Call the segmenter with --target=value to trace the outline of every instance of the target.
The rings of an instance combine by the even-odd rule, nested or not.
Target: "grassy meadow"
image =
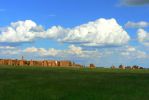
[[[80,69],[76,68],[52,68],[30,67],[20,67],[4,66],[0,66],[0,100],[148,100],[149,98],[149,70],[130,70],[108,69],[100,68],[92,69],[84,68]]]

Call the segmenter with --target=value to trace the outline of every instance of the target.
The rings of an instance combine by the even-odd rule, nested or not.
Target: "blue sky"
[[[11,1],[5,0],[6,1],[1,1],[0,4],[1,9],[4,9],[4,11],[1,11],[0,16],[1,14],[0,22],[1,20],[1,26],[5,25],[9,25],[10,22],[14,22],[20,20],[32,19],[33,20],[37,23],[38,23],[48,28],[50,26],[57,25],[61,25],[66,27],[70,27],[82,24],[92,20],[95,20],[99,18],[116,18],[119,23],[121,24],[125,24],[128,20],[135,21],[145,20],[148,21],[148,12],[149,8],[147,6],[141,7],[125,7],[119,6],[119,0],[106,1],[102,0],[20,0],[15,0]]]
[[[86,65],[90,63],[94,63],[99,66],[107,66],[123,64],[128,65],[132,65],[137,64],[141,66],[148,67],[149,63],[147,62],[149,53],[148,51],[149,47],[149,18],[149,2],[146,2],[146,0],[14,0],[10,1],[6,0],[0,0],[0,44],[1,58],[19,58],[23,55],[28,59],[47,59],[72,60],[82,64]],[[82,33],[90,30],[90,28],[95,28],[94,25],[97,26],[96,32],[92,31],[89,33]],[[99,25],[103,30],[101,28],[99,33],[98,30]],[[11,25],[11,23],[16,23],[16,26]],[[30,29],[36,28],[36,32]],[[104,26],[101,25],[105,23],[109,23]],[[52,29],[53,25],[57,28]],[[24,23],[29,23],[26,25],[20,23]],[[111,28],[112,25],[117,25],[114,27]],[[77,32],[83,28],[83,31]],[[110,35],[115,33],[119,35]],[[94,24],[89,24],[90,21]],[[109,29],[109,32],[104,30]],[[83,25],[86,24],[85,27],[80,25]],[[11,27],[11,30],[7,29]],[[102,18],[105,20],[100,20]],[[28,31],[28,26],[30,28]],[[79,34],[79,36],[75,34]],[[109,40],[105,40],[109,38]],[[17,53],[14,51],[18,51]],[[25,33],[30,32],[27,34]],[[103,35],[108,34],[105,36]],[[19,29],[19,31],[16,30]]]

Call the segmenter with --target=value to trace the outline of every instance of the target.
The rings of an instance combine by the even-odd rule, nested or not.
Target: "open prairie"
[[[80,68],[52,68],[30,67],[17,67],[5,66],[1,66],[0,69],[0,100],[142,100],[148,100],[149,96],[149,70],[141,69],[143,70],[128,70],[110,69],[98,68],[92,69],[84,68],[78,69]]]

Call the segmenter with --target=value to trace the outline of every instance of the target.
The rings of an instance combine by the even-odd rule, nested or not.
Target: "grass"
[[[144,100],[148,100],[149,96],[149,70],[122,70],[114,69],[116,70],[99,68],[94,69],[90,69],[84,68],[80,69],[74,68],[52,68],[30,67],[19,67],[5,66],[1,66],[0,69],[0,100],[140,100],[140,99]]]

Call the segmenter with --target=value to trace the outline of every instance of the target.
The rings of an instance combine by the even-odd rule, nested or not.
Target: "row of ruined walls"
[[[117,68],[122,69],[145,69],[142,67],[137,65],[131,66],[129,66],[119,65],[119,67],[113,66],[110,67],[113,69]]]
[[[19,66],[36,66],[51,67],[82,67],[82,65],[73,63],[74,62],[68,61],[63,61],[49,60],[38,61],[32,60],[29,61],[25,60],[21,59],[23,60],[19,60],[15,59],[16,60],[10,59],[0,59],[0,65],[4,65]]]

